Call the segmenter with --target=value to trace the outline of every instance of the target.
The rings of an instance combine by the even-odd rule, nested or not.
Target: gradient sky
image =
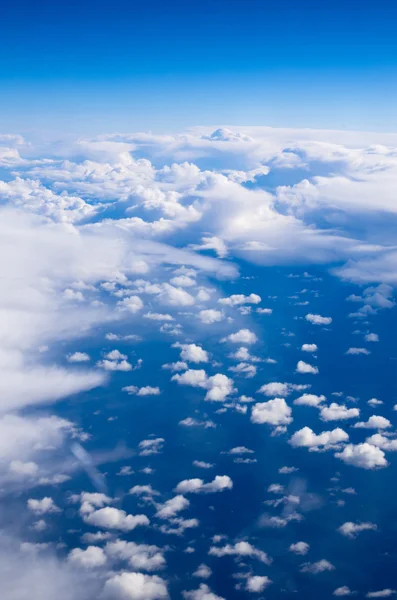
[[[282,2],[259,0],[144,1],[128,0],[68,2],[7,0],[3,4],[0,28],[0,127],[2,131],[89,132],[147,129],[163,131],[192,125],[243,124],[384,130],[396,131],[397,127],[396,101],[397,97],[397,38],[395,31],[397,4],[389,0],[374,2],[356,0],[324,2],[286,0]]]

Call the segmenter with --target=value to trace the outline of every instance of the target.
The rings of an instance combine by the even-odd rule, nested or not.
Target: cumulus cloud
[[[84,515],[84,521],[90,525],[107,529],[113,529],[127,532],[132,530],[139,526],[144,526],[149,525],[150,522],[146,515],[141,514],[135,515],[128,514],[123,510],[112,507],[105,507],[100,509],[91,511]]]
[[[179,483],[178,484],[175,489],[176,492],[181,494],[190,493],[211,493],[220,492],[225,490],[232,489],[233,483],[230,477],[225,475],[221,476],[217,475],[213,481],[206,483],[202,480],[197,478],[193,479],[184,480]]]
[[[251,422],[258,424],[262,424],[266,423],[270,425],[278,426],[287,425],[293,421],[292,414],[292,409],[287,404],[283,398],[274,398],[274,399],[261,403],[257,403],[253,406],[251,416]]]
[[[209,550],[209,555],[220,557],[227,556],[246,557],[250,557],[255,558],[261,562],[265,564],[270,565],[273,560],[265,552],[258,549],[248,542],[243,541],[232,544],[227,544],[224,546],[211,546]]]
[[[319,434],[315,434],[312,429],[306,426],[293,434],[289,442],[294,447],[321,448],[327,449],[345,442],[349,441],[349,436],[344,430],[337,428],[331,431],[325,431]]]
[[[318,561],[313,563],[306,563],[302,566],[300,570],[304,573],[317,574],[321,573],[325,571],[332,571],[336,568],[326,559],[322,559]]]
[[[114,575],[106,581],[100,600],[161,600],[169,597],[166,583],[163,579],[156,575],[150,575],[134,572],[124,572]]]
[[[366,469],[374,469],[389,466],[383,451],[380,448],[376,447],[371,444],[365,442],[357,445],[349,444],[340,452],[335,454],[335,456],[344,462],[353,466],[360,467]]]
[[[293,401],[293,404],[298,405],[310,406],[317,407],[321,404],[327,399],[324,395],[318,395],[314,394],[304,393],[304,394],[297,398]]]
[[[296,371],[297,372],[303,374],[317,374],[320,372],[319,371],[318,367],[316,367],[305,362],[300,360],[297,364]]]
[[[257,336],[253,332],[248,329],[242,329],[237,332],[229,335],[221,341],[228,341],[232,343],[251,344],[256,343],[258,340]]]
[[[207,390],[205,400],[222,402],[230,395],[234,392],[233,381],[225,375],[219,373],[209,377],[204,370],[197,370],[189,369],[183,373],[174,375],[171,379],[181,385],[188,385],[194,387],[199,387]]]
[[[355,538],[360,532],[369,530],[376,531],[377,529],[376,524],[368,522],[355,523],[351,522],[346,522],[337,529],[343,535],[350,538]]]
[[[220,299],[217,301],[221,304],[229,306],[237,306],[245,304],[259,304],[261,301],[261,297],[256,294],[252,293],[246,297],[244,294],[234,294],[229,297]]]
[[[328,406],[321,407],[320,416],[321,420],[326,421],[345,420],[353,418],[359,417],[360,413],[360,410],[356,408],[348,408],[344,405],[340,405],[336,403],[332,403]]]

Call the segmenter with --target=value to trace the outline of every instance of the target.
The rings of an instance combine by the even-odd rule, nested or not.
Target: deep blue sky
[[[6,132],[32,129],[83,132],[144,129],[164,130],[199,124],[251,124],[287,126],[341,127],[389,130],[397,130],[396,97],[396,79],[397,38],[395,31],[397,4],[391,0],[315,2],[311,0],[275,2],[261,0],[144,1],[131,0],[64,2],[7,0],[2,6],[0,30],[0,129]]]

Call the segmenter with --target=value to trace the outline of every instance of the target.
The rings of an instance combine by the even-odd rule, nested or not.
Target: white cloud
[[[163,569],[166,565],[166,561],[162,550],[157,545],[139,544],[118,539],[118,540],[107,542],[105,549],[106,555],[113,560],[122,560],[127,561],[132,569],[138,571],[147,571],[151,572]]]
[[[313,431],[313,430],[306,426],[293,434],[289,442],[292,446],[297,447],[317,448],[322,447],[327,449],[334,446],[349,440],[348,434],[340,428],[337,428],[331,431],[325,431],[317,435]]]
[[[140,387],[140,388],[136,386],[127,386],[122,388],[122,391],[126,392],[130,395],[144,396],[155,395],[160,395],[161,392],[159,387],[147,386]]]
[[[182,593],[185,600],[225,600],[225,599],[213,593],[210,589],[207,584],[201,583],[198,589],[190,591],[183,591]]]
[[[208,390],[204,400],[222,402],[231,394],[234,392],[233,381],[223,374],[218,374],[208,377],[204,370],[195,370],[189,369],[183,373],[174,375],[171,380],[176,382],[181,385],[189,385],[194,387],[198,387]]]
[[[366,422],[359,422],[354,425],[355,428],[374,429],[386,429],[391,427],[391,422],[383,416],[376,415],[372,415]]]
[[[139,526],[144,526],[149,525],[150,522],[146,515],[141,514],[135,515],[128,514],[124,511],[113,507],[104,507],[84,515],[84,521],[90,525],[107,529],[113,529],[127,532],[132,530]]]
[[[251,416],[251,421],[257,424],[261,424],[268,423],[266,424],[277,426],[290,424],[293,420],[291,415],[292,411],[283,398],[274,398],[274,399],[261,403],[257,403],[253,406]]]
[[[323,402],[327,399],[324,395],[320,395],[304,393],[304,394],[297,398],[293,401],[293,404],[297,405],[301,405],[317,407]]]
[[[322,559],[318,561],[313,563],[306,563],[300,568],[301,572],[306,573],[317,574],[321,573],[325,571],[332,571],[335,569],[334,565],[325,559]]]
[[[257,342],[258,340],[257,336],[253,332],[248,329],[242,329],[237,332],[232,334],[231,334],[221,341],[228,341],[232,343],[252,344]]]
[[[344,405],[341,405],[336,403],[332,403],[328,406],[321,408],[320,414],[320,418],[324,421],[346,420],[349,419],[359,417],[360,413],[360,410],[356,408],[348,408]]]
[[[317,314],[313,314],[309,313],[305,317],[306,320],[311,323],[317,325],[328,325],[332,323],[332,318],[330,317],[325,317]]]
[[[73,549],[68,556],[68,561],[73,564],[79,567],[88,568],[94,568],[101,567],[105,565],[107,561],[107,557],[102,548],[95,546],[89,546],[84,550],[77,548]]]
[[[272,582],[268,576],[258,576],[252,575],[248,577],[246,584],[246,589],[248,592],[259,593],[263,592]]]
[[[209,358],[208,353],[199,346],[195,344],[181,344],[181,351],[180,356],[182,361],[193,362],[193,363],[208,362]]]
[[[300,347],[302,351],[312,353],[317,351],[318,349],[317,345],[313,343],[311,344],[304,344]]]
[[[156,516],[162,519],[166,519],[171,518],[177,515],[180,511],[184,510],[189,507],[190,503],[183,495],[178,495],[173,498],[167,501],[162,505],[157,505],[157,511]]]
[[[210,577],[212,573],[212,570],[206,565],[202,563],[199,566],[193,573],[192,575],[195,577],[206,579]]]
[[[316,367],[305,362],[301,360],[297,362],[296,372],[303,374],[318,374],[320,370]]]
[[[272,561],[268,554],[263,551],[258,549],[248,542],[243,541],[232,544],[227,544],[224,546],[211,546],[208,553],[212,556],[220,557],[229,556],[246,557],[250,557],[255,558],[266,565],[270,565]]]
[[[210,324],[216,323],[221,321],[225,318],[223,313],[224,312],[213,309],[208,309],[204,310],[201,310],[198,315],[198,317],[203,324],[212,325]]]
[[[122,310],[126,310],[134,314],[142,310],[144,305],[140,297],[135,295],[127,297],[117,303],[118,307]]]
[[[344,462],[351,465],[367,469],[374,469],[388,466],[388,463],[382,450],[366,442],[357,445],[351,444],[347,445],[342,452],[336,453],[335,456]]]
[[[51,497],[44,497],[40,500],[36,499],[28,499],[27,503],[28,509],[37,515],[51,514],[58,513],[62,510],[56,505]]]
[[[104,600],[160,600],[168,598],[168,593],[166,583],[163,579],[155,575],[150,575],[134,572],[124,572],[114,575],[106,581],[101,598]]]
[[[90,356],[86,353],[82,352],[75,352],[67,357],[68,362],[77,363],[82,362],[86,362],[90,360]]]
[[[261,297],[256,294],[252,293],[246,297],[244,294],[234,294],[229,297],[219,299],[218,302],[224,305],[231,306],[237,306],[245,304],[259,304],[261,301]]]
[[[351,347],[346,351],[346,354],[351,355],[369,355],[370,353],[367,349],[363,348]]]
[[[290,545],[289,550],[294,553],[300,555],[305,555],[309,551],[310,547],[308,543],[301,541],[297,542]]]
[[[300,391],[306,389],[311,386],[305,385],[299,385],[287,383],[276,382],[272,382],[267,384],[262,385],[258,392],[258,393],[262,393],[267,396],[285,396],[289,395],[293,391]]]
[[[333,595],[339,597],[352,595],[356,592],[351,591],[349,587],[347,586],[342,586],[340,587],[335,589],[333,593]]]
[[[385,589],[377,591],[372,592],[368,592],[366,595],[367,598],[382,598],[389,597],[396,594],[396,590],[391,589],[389,588],[385,588]]]
[[[216,475],[213,481],[206,483],[202,480],[197,478],[193,479],[183,480],[176,486],[175,491],[182,494],[187,493],[209,493],[220,492],[225,490],[232,489],[233,483],[230,477],[225,475],[222,476]]]
[[[337,529],[343,535],[350,538],[355,538],[360,532],[369,530],[376,531],[377,529],[376,524],[368,522],[355,523],[351,522],[346,522]]]

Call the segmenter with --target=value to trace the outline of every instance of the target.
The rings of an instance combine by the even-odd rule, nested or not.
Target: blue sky
[[[88,2],[9,2],[4,6],[0,27],[0,594],[2,600],[288,600],[397,598],[395,497],[397,465],[397,256],[396,5],[391,3],[235,2]]]
[[[194,125],[237,124],[377,130],[396,130],[396,40],[394,28],[397,8],[393,2],[293,2],[236,1],[170,2],[117,2],[54,3],[50,2],[7,2],[3,13],[0,44],[1,124],[3,131],[28,130],[96,133],[104,131],[148,129],[163,131]]]

